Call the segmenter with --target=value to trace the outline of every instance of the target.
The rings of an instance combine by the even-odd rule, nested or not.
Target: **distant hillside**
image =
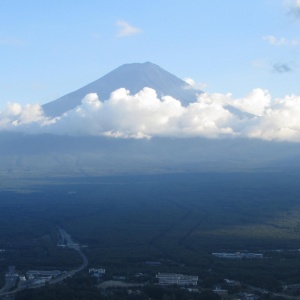
[[[268,172],[272,171],[296,172],[300,171],[300,145],[296,143],[281,143],[244,139],[215,139],[193,138],[188,139],[154,138],[150,140],[122,139],[117,139],[101,137],[81,137],[46,135],[30,135],[7,133],[0,133],[0,174],[1,178],[10,177],[66,176],[80,175],[93,176],[112,174],[146,174],[169,173],[204,172],[222,172],[257,171]]]

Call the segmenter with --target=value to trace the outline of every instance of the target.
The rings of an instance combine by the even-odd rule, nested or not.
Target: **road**
[[[72,247],[74,249],[78,252],[81,257],[83,261],[83,264],[79,267],[76,269],[72,269],[74,270],[69,271],[62,275],[47,282],[50,284],[55,284],[60,282],[65,279],[73,276],[80,271],[87,267],[88,264],[88,260],[84,253],[81,251],[80,247],[76,248]]]
[[[62,244],[71,249],[73,249],[78,252],[78,253],[82,259],[82,265],[81,265],[77,268],[69,271],[47,282],[48,286],[50,284],[56,284],[62,281],[67,278],[74,276],[74,275],[82,270],[87,267],[88,263],[88,260],[86,256],[82,251],[79,244],[74,242],[71,237],[64,229],[60,228],[58,228],[59,232],[61,236]],[[9,276],[7,276],[5,286],[2,286],[4,287],[0,289],[0,296],[2,296],[10,294],[15,293],[24,289],[28,287],[27,286],[21,287],[19,287],[14,290],[9,292],[10,289],[14,287],[17,279],[17,277]],[[39,288],[45,286],[45,282],[44,284],[33,285],[27,288]]]
[[[16,285],[16,280],[17,282],[18,276],[16,275],[7,275],[5,278],[5,284],[0,290],[0,296],[3,293],[7,292]]]
[[[74,276],[74,275],[82,270],[87,267],[88,263],[88,259],[82,251],[79,244],[74,242],[71,237],[64,229],[60,228],[58,228],[59,232],[61,236],[62,244],[71,249],[73,249],[78,252],[81,257],[83,262],[82,265],[75,269],[69,271],[49,281],[48,280],[48,284],[55,284],[60,282],[67,278]],[[29,288],[36,288],[44,286],[46,284],[39,284],[41,285],[36,285]]]

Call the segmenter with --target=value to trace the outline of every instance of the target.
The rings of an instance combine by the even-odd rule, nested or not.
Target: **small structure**
[[[26,272],[26,274],[28,278],[41,277],[51,277],[51,278],[59,276],[61,273],[61,271],[57,270],[50,271],[34,270],[30,270]]]
[[[213,292],[221,297],[227,297],[228,295],[228,290],[222,289],[219,287],[217,287],[213,289]]]
[[[227,279],[224,279],[225,283],[230,286],[241,286],[241,283],[239,281]]]
[[[256,295],[251,293],[240,293],[239,296],[240,296],[242,300],[256,300],[260,298]]]
[[[26,280],[25,276],[23,275],[19,275],[19,278],[20,282],[25,282]]]
[[[101,277],[105,274],[106,270],[102,268],[98,269],[94,268],[90,268],[89,270],[89,274],[94,277],[100,278]]]
[[[198,276],[192,276],[179,274],[169,273],[158,273],[156,276],[156,278],[158,278],[160,286],[161,285],[182,285],[180,286],[189,285],[197,285],[198,283]]]
[[[212,253],[213,256],[221,258],[232,259],[240,259],[244,258],[249,259],[255,259],[259,258],[261,259],[263,258],[263,254],[255,253],[247,253],[249,252],[244,253],[238,252],[234,252],[236,253]]]

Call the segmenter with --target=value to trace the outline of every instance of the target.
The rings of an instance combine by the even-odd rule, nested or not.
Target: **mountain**
[[[54,117],[59,116],[81,104],[81,100],[89,93],[97,93],[101,101],[108,99],[111,93],[112,92],[120,88],[127,88],[133,95],[146,87],[154,89],[160,97],[168,95],[180,100],[183,105],[187,105],[196,100],[196,95],[202,92],[194,89],[189,84],[163,69],[157,65],[150,62],[144,63],[135,63],[123,65],[97,80],[77,90],[61,97],[42,106],[46,115]]]

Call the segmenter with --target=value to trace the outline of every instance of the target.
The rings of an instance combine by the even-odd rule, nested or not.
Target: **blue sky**
[[[97,0],[73,1],[1,0],[0,21],[0,59],[1,63],[0,82],[0,109],[8,102],[29,103],[46,103],[97,79],[117,67],[125,63],[151,61],[181,78],[191,77],[207,92],[231,93],[236,97],[240,97],[251,92],[255,88],[267,89],[274,98],[292,94],[300,95],[299,73],[300,55],[300,1],[294,0],[212,0],[208,1],[196,0],[117,0],[103,1]]]

